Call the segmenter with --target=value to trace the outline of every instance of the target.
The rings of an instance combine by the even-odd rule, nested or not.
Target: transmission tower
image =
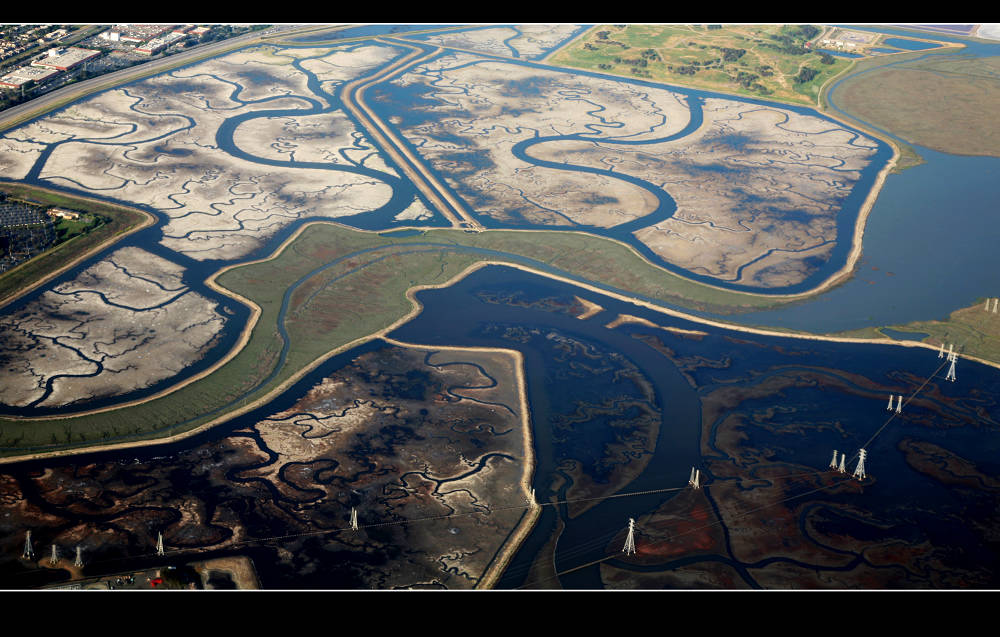
[[[83,567],[82,554],[82,549],[78,544],[76,547],[76,557],[74,562],[74,566],[78,568]]]
[[[54,565],[58,563],[57,548],[55,544],[52,544],[51,551],[50,564]]]
[[[865,471],[864,465],[867,453],[865,449],[861,449],[859,452],[859,459],[858,464],[854,472],[853,476],[859,480],[864,480],[866,476]]]
[[[943,341],[940,346],[938,357],[940,360],[940,358],[944,358],[944,352]]]
[[[629,521],[628,534],[622,551],[627,555],[634,555],[636,552],[634,538],[634,519],[630,518]]]
[[[890,397],[888,401],[887,410],[887,411],[891,411],[893,408],[893,395],[890,395]]]
[[[838,471],[841,473],[846,473],[846,452],[841,455],[840,463],[839,464]]]
[[[695,468],[692,468],[691,473],[689,480],[689,486],[691,486],[695,489],[700,489],[700,470],[696,470]]]
[[[897,413],[901,413],[902,409],[902,405],[903,399],[902,395],[898,395],[898,400],[895,411]]]
[[[956,377],[956,360],[954,357],[951,361],[949,369],[946,376],[946,380],[954,382],[957,378]]]
[[[28,560],[34,560],[34,553],[31,541],[31,532],[29,529],[26,533],[24,550],[23,551],[22,558]]]
[[[838,466],[837,457],[837,450],[833,450],[833,456],[831,462],[829,466],[832,469],[836,470]]]
[[[352,507],[350,521],[350,525],[351,529],[355,531],[359,530],[358,517],[356,508]]]
[[[165,554],[163,542],[162,532],[158,532],[158,538],[156,548],[157,555],[162,556]]]

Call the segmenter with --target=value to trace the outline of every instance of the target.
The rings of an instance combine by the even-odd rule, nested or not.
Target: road
[[[12,127],[60,105],[81,97],[144,77],[154,74],[232,49],[273,39],[278,32],[282,38],[293,35],[300,31],[314,30],[317,25],[279,26],[260,31],[245,34],[219,42],[199,46],[162,58],[72,84],[61,88],[6,110],[0,113],[0,131]],[[346,26],[350,25],[334,24],[329,27]]]
[[[423,163],[368,106],[363,99],[364,91],[373,84],[384,81],[439,53],[441,48],[426,52],[417,47],[411,47],[411,53],[371,76],[354,80],[344,85],[341,95],[342,103],[359,121],[372,137],[397,164],[405,174],[454,227],[463,227],[479,231],[483,229],[481,225],[466,209],[464,205],[445,187]],[[399,41],[392,41],[393,46],[409,46]]]

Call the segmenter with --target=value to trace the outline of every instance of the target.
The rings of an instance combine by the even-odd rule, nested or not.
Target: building
[[[164,33],[172,29],[174,25],[121,24],[120,24],[100,34],[100,37],[111,42],[121,42],[129,44],[141,44],[159,36]]]
[[[90,59],[100,55],[99,51],[74,47],[63,48],[57,47],[48,50],[43,56],[32,61],[32,66],[50,68],[60,71],[67,71],[85,62]]]
[[[79,219],[80,213],[76,211],[69,210],[60,208],[52,208],[47,210],[47,214],[51,216],[74,220]]]
[[[188,37],[187,33],[172,31],[160,37],[155,38],[136,48],[135,51],[142,54],[154,55],[168,47]]]
[[[57,69],[29,66],[22,66],[0,77],[0,87],[17,89],[28,86],[32,83],[40,83],[59,73]]]

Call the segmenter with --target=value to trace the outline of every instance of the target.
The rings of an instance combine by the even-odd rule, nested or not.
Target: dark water
[[[786,388],[780,394],[748,399],[739,406],[740,413],[757,414],[772,412],[764,428],[747,431],[746,448],[772,450],[769,462],[825,469],[832,449],[855,451],[877,435],[869,446],[869,471],[878,475],[878,486],[852,504],[866,508],[880,520],[896,520],[895,537],[925,536],[943,544],[949,532],[970,537],[970,529],[945,530],[950,526],[930,512],[956,509],[954,491],[907,466],[895,446],[906,437],[936,443],[975,463],[980,470],[994,474],[1000,467],[992,454],[1000,444],[995,435],[999,415],[1000,375],[992,368],[962,361],[958,383],[944,383],[942,369],[923,392],[937,397],[925,404],[908,406],[904,417],[878,434],[886,419],[885,399],[892,392],[909,395],[941,364],[933,352],[899,347],[830,343],[732,333],[674,319],[590,293],[582,295],[606,308],[604,312],[584,323],[568,316],[482,302],[482,294],[502,291],[520,300],[566,297],[573,289],[498,266],[480,271],[450,289],[422,292],[419,296],[426,309],[418,318],[394,332],[393,337],[415,342],[515,347],[524,352],[539,462],[534,483],[540,500],[545,502],[548,477],[560,474],[559,459],[576,456],[586,467],[596,459],[585,455],[603,446],[602,429],[574,431],[574,442],[567,446],[546,426],[570,410],[573,403],[600,391],[581,382],[565,385],[553,382],[552,360],[539,355],[545,348],[496,337],[490,325],[524,321],[545,331],[553,329],[611,347],[639,366],[657,388],[657,398],[664,412],[660,438],[645,472],[621,491],[629,492],[684,485],[691,466],[705,467],[698,447],[701,407],[697,399],[711,401],[710,391],[733,384],[750,387],[773,375],[808,373],[829,382]],[[607,555],[608,543],[627,521],[669,499],[669,494],[607,500],[576,519],[562,518],[569,525],[559,540],[556,569],[567,570]],[[548,510],[501,582],[501,587],[533,586],[525,578],[529,565],[553,529],[556,515]],[[602,326],[619,312],[645,317],[658,323],[710,333],[698,340],[667,336],[655,328],[628,326],[610,330]],[[679,376],[678,367],[636,338],[657,334],[679,357],[703,360],[703,366],[686,370],[695,384],[694,389]],[[596,566],[573,573],[561,582],[563,586],[589,588],[601,586]],[[929,511],[907,521],[895,519],[905,501]],[[975,549],[994,566],[997,554],[979,537]],[[863,540],[866,529],[841,521],[838,530]],[[739,572],[747,572],[731,555],[722,557]],[[950,568],[972,568],[959,559]],[[747,574],[746,585],[758,584]],[[995,495],[979,494],[993,502]],[[951,423],[946,432],[938,424]],[[830,503],[843,503],[839,495]]]
[[[425,312],[392,335],[416,343],[516,347],[524,352],[538,457],[535,484],[540,500],[567,492],[552,487],[555,476],[566,477],[561,462],[574,459],[598,478],[608,479],[601,454],[615,438],[611,418],[596,418],[569,437],[549,424],[564,421],[582,402],[608,400],[620,395],[639,401],[635,382],[610,382],[597,369],[581,374],[547,334],[581,343],[600,361],[615,353],[636,367],[654,390],[654,405],[661,415],[660,432],[645,470],[621,490],[632,491],[684,484],[691,466],[703,465],[700,449],[702,398],[724,384],[751,386],[766,377],[802,370],[829,378],[829,383],[788,389],[778,395],[746,400],[738,407],[744,414],[757,414],[781,406],[770,418],[771,427],[748,430],[747,447],[773,450],[773,461],[824,469],[832,449],[853,450],[868,442],[885,422],[885,395],[911,392],[940,365],[933,352],[913,348],[825,343],[727,333],[586,293],[607,310],[585,322],[546,307],[494,302],[499,297],[525,302],[570,297],[580,290],[504,268],[486,268],[450,289],[420,293]],[[1000,216],[992,213],[1000,196],[1000,159],[954,157],[918,148],[929,163],[889,177],[867,224],[864,262],[854,279],[810,302],[778,311],[745,315],[741,321],[830,331],[940,317],[994,291],[998,279],[988,266],[1000,231]],[[927,542],[948,549],[947,569],[989,572],[976,581],[996,582],[997,554],[978,529],[988,526],[997,504],[993,486],[954,486],[928,476],[907,463],[900,448],[910,439],[931,443],[967,460],[988,477],[1000,474],[996,440],[1000,383],[996,370],[962,360],[956,384],[942,382],[942,370],[926,389],[934,398],[914,407],[876,436],[870,450],[870,470],[879,482],[859,496],[838,495],[834,503],[860,507],[873,514],[881,526],[830,509],[820,527],[871,542],[895,538],[905,542]],[[504,588],[525,585],[527,568],[551,533],[557,516],[568,522],[555,560],[561,571],[608,555],[608,542],[633,518],[671,499],[670,493],[607,500],[576,519],[549,507],[501,583]],[[200,283],[221,265],[217,262],[198,263],[156,247],[162,223],[117,246],[138,245],[186,266],[185,283],[205,295],[212,293]],[[256,413],[182,443],[127,453],[127,457],[169,456],[215,440],[260,414]],[[709,332],[700,340],[672,337],[661,330],[633,325],[611,330],[602,327],[619,312],[643,316],[659,324]],[[260,412],[271,413],[292,403],[309,384],[360,352],[354,349],[328,362]],[[657,336],[680,357],[712,362],[684,370],[636,337]],[[601,586],[594,566],[562,579],[564,587],[592,588]],[[685,560],[718,560],[733,567],[749,586],[757,585],[746,566],[727,554]],[[267,568],[268,551],[252,548],[266,585],[281,578]],[[232,338],[246,317],[238,305],[227,324],[226,338]],[[125,453],[80,455],[78,463],[120,460]],[[18,473],[47,466],[37,461],[3,469]],[[60,279],[66,280],[104,256],[99,255]],[[828,423],[802,436],[803,423]],[[178,477],[177,489],[201,488]],[[523,342],[502,337],[515,327]],[[310,585],[323,586],[322,578],[313,577]]]
[[[450,288],[419,293],[425,311],[389,336],[414,343],[514,348],[523,352],[537,461],[533,484],[541,502],[684,486],[691,467],[700,467],[706,483],[716,481],[700,448],[702,411],[714,402],[717,389],[753,388],[775,378],[793,379],[779,391],[757,396],[750,394],[731,412],[761,425],[747,428],[742,453],[768,452],[766,465],[823,471],[833,449],[854,451],[867,444],[870,470],[878,482],[860,495],[812,496],[813,506],[836,509],[823,522],[826,532],[870,542],[872,515],[880,532],[902,542],[930,542],[943,551],[964,544],[963,554],[945,563],[941,570],[963,573],[996,566],[996,551],[976,531],[997,504],[992,488],[943,484],[908,465],[897,448],[909,440],[928,442],[962,458],[991,480],[999,474],[1000,374],[991,368],[962,360],[957,383],[943,382],[939,359],[930,350],[766,337],[709,328],[505,267],[492,266],[479,271]],[[672,491],[604,500],[581,515],[570,518],[565,505],[547,510],[504,576],[500,587],[553,587],[556,583],[527,580],[528,568],[552,532],[557,516],[566,524],[555,559],[558,570],[568,570],[619,551],[612,543],[630,517],[639,518],[677,495]],[[73,466],[123,461],[171,463],[173,458],[212,446],[240,428],[292,405],[310,386],[362,353],[382,346],[376,341],[332,358],[267,406],[186,441],[133,451],[86,454],[73,458]],[[248,551],[266,587],[350,587],[352,579],[313,572],[297,580],[287,566],[277,567],[272,547],[252,546]],[[169,488],[210,503],[232,498],[224,489],[175,471]],[[759,586],[746,565],[724,550],[659,567],[660,571],[716,559],[742,574],[746,586]],[[936,370],[919,403],[907,404],[904,414],[880,432],[886,421],[885,401],[890,394],[910,395]],[[621,312],[646,318],[660,325],[704,332],[700,337],[686,337],[634,323],[611,329],[604,326]],[[590,566],[560,579],[558,584],[572,588],[601,588],[599,568]],[[254,537],[282,534],[280,520],[256,518],[248,508],[245,521]],[[598,315],[581,322],[569,310],[577,293],[605,308]],[[22,476],[60,461],[39,461],[3,467],[3,472]],[[596,484],[590,492],[570,491],[573,464]],[[659,433],[653,440],[642,439],[642,414],[658,422]],[[325,559],[321,543],[296,545],[309,560]],[[838,517],[842,504],[865,510],[864,517]],[[641,468],[632,478],[616,472],[625,466]],[[614,450],[624,443],[635,453],[621,457]],[[629,563],[612,558],[607,564],[630,569]],[[919,578],[899,581],[919,587]],[[116,568],[128,566],[127,552]],[[228,554],[208,551],[206,557]]]
[[[881,331],[888,336],[897,340],[906,340],[921,341],[929,336],[929,334],[918,332],[905,332],[883,327]]]

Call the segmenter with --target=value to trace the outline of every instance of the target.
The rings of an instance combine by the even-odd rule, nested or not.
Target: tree
[[[803,67],[800,71],[800,73],[795,77],[794,81],[799,84],[803,84],[808,82],[815,78],[815,76],[819,74],[819,71],[808,67]]]

